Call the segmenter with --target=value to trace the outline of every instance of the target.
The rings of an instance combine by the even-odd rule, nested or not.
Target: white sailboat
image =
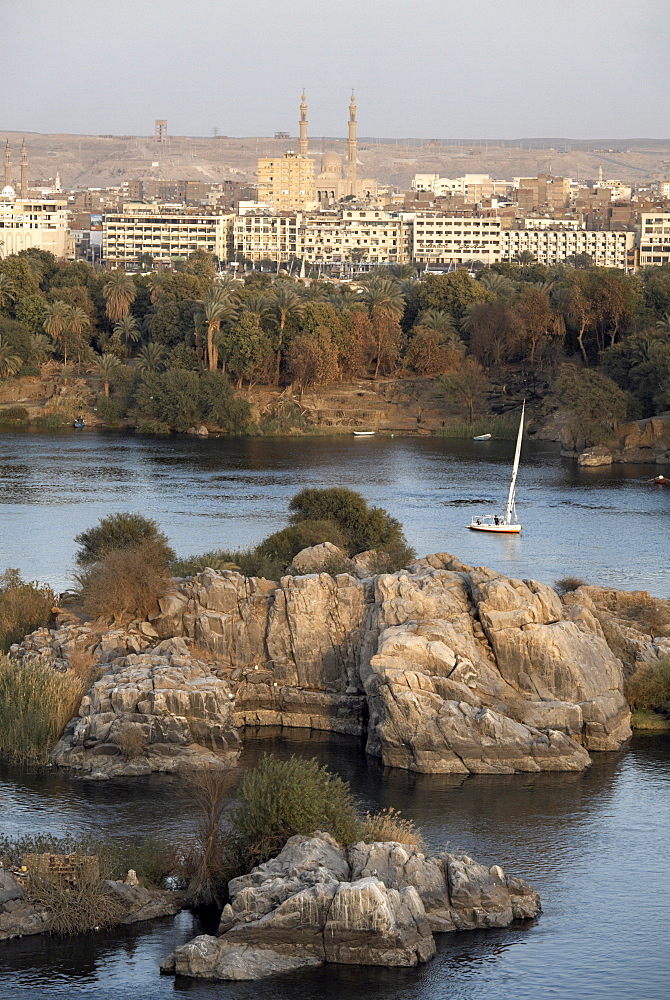
[[[496,533],[519,533],[523,526],[518,521],[515,504],[516,483],[520,458],[525,410],[525,400],[522,408],[517,437],[512,474],[506,510],[504,515],[485,515],[473,518],[471,522],[467,527],[472,530]]]

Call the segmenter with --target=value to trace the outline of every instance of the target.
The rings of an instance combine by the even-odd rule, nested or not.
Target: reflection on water
[[[415,818],[431,847],[462,851],[528,879],[542,894],[544,913],[532,926],[439,937],[437,958],[422,968],[393,970],[330,966],[261,983],[217,984],[158,977],[158,962],[177,944],[206,929],[195,925],[189,913],[149,925],[71,941],[30,938],[0,945],[0,999],[25,1000],[39,995],[60,1000],[73,995],[91,1000],[125,997],[160,1000],[185,992],[197,1000],[219,997],[252,1000],[358,1000],[361,994],[386,1000],[502,1000],[551,996],[577,1000],[659,1000],[667,995],[670,947],[667,913],[668,880],[665,863],[670,807],[670,740],[662,736],[637,737],[622,753],[597,755],[587,773],[502,776],[428,776],[390,769],[364,755],[358,739],[293,730],[246,731],[242,763],[247,768],[265,754],[315,756],[348,780],[363,809],[393,805]],[[190,823],[188,805],[179,797],[177,779],[160,776],[128,782],[85,783],[63,774],[5,769],[0,775],[4,831],[107,832],[119,837],[183,831]]]
[[[670,592],[670,551],[667,532],[670,492],[644,483],[658,470],[651,466],[615,466],[584,469],[558,455],[557,445],[527,441],[523,448],[518,501],[524,531],[521,537],[491,536],[465,530],[472,514],[503,509],[506,499],[514,442],[489,442],[483,447],[471,441],[428,438],[348,437],[200,439],[179,435],[164,439],[112,433],[51,432],[0,434],[0,568],[18,566],[27,577],[43,579],[61,590],[71,582],[75,535],[111,512],[130,509],[157,518],[180,555],[250,545],[286,523],[289,499],[301,487],[346,485],[359,490],[372,502],[384,506],[403,523],[409,540],[419,553],[450,551],[472,565],[491,565],[503,572],[550,581],[571,574],[596,582],[630,589],[643,588],[663,597]]]

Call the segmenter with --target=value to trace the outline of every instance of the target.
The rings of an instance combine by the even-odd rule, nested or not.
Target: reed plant
[[[495,440],[515,440],[517,435],[519,423],[518,416],[502,415],[497,416],[477,418],[471,423],[467,420],[457,420],[451,421],[437,431],[437,436],[453,439],[471,439],[476,436],[490,432]]]
[[[86,679],[70,670],[59,672],[45,662],[38,660],[27,662],[0,655],[0,755],[15,762],[44,764],[48,763],[51,749],[61,735],[66,724],[75,715],[88,684]]]
[[[417,828],[412,820],[405,817],[396,808],[390,807],[374,813],[367,812],[361,822],[360,839],[367,843],[392,841],[401,843],[415,848],[424,852],[425,844],[421,832]]]
[[[55,600],[55,596],[49,587],[24,581],[17,569],[8,569],[0,574],[0,652],[7,651],[12,644],[19,641],[27,634],[48,622]]]

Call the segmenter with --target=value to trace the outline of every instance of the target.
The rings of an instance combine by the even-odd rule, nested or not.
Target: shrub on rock
[[[161,556],[165,565],[176,556],[169,545],[168,540],[155,521],[140,514],[125,512],[121,512],[104,517],[97,525],[75,536],[75,542],[82,546],[76,557],[78,564],[85,566],[100,561],[110,553],[119,550],[135,549],[146,543],[152,543],[155,556]]]

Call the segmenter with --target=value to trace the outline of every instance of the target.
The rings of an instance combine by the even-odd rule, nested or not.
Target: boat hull
[[[479,442],[491,440],[492,436],[491,432],[486,434],[479,435],[473,437],[473,441],[479,441]]]
[[[475,524],[471,524],[467,526],[470,530],[494,533],[517,534],[521,532],[522,528],[522,524],[509,524],[497,525],[483,524],[479,525]]]

